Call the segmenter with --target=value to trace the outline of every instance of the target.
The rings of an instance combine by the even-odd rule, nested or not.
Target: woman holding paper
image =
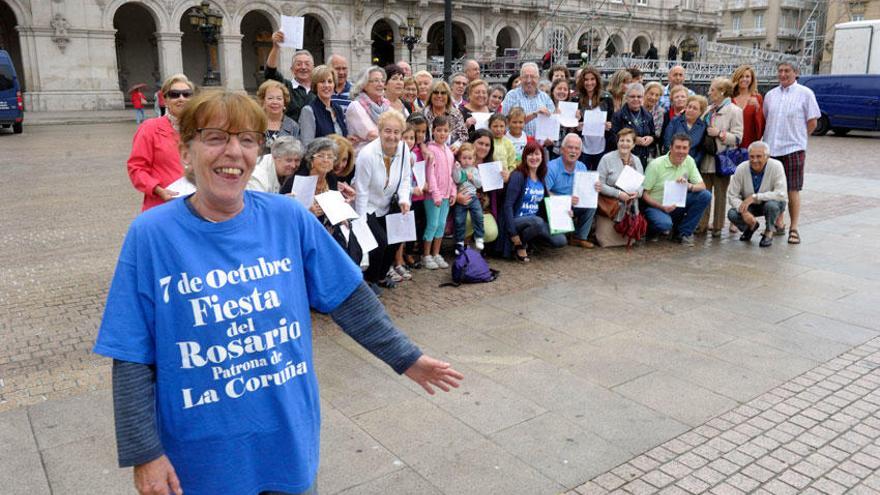
[[[629,192],[621,188],[618,184],[625,167],[629,167],[640,175],[644,175],[644,169],[638,157],[632,154],[635,143],[635,132],[631,129],[625,128],[618,132],[617,149],[604,155],[598,165],[599,180],[595,183],[596,191],[605,196],[617,199],[621,203],[617,216],[611,219],[616,222],[620,221],[626,212],[626,206],[631,205],[635,212],[638,213],[638,200],[644,190],[640,184],[637,188],[630,188]]]
[[[354,189],[338,180],[333,171],[339,152],[338,146],[333,139],[326,137],[321,137],[313,140],[308,146],[303,156],[302,166],[296,171],[296,176],[316,176],[317,180],[314,192],[316,196],[328,191],[338,191],[346,198],[354,198]],[[316,199],[309,208],[335,240],[356,264],[360,264],[362,256],[361,247],[351,229],[351,225],[348,220],[334,225],[324,213]],[[295,175],[285,183],[280,192],[286,194],[291,192]]]
[[[347,128],[344,111],[339,103],[331,102],[334,94],[336,85],[336,72],[326,65],[321,65],[312,70],[312,84],[316,97],[303,107],[300,114],[299,125],[301,129],[301,140],[306,147],[314,139],[334,134],[343,136],[347,135]]]
[[[428,105],[424,108],[423,113],[428,122],[429,129],[433,129],[433,122],[436,117],[441,116],[445,116],[449,125],[449,134],[447,139],[447,143],[450,147],[453,153],[457,151],[459,145],[467,141],[468,137],[468,131],[461,113],[458,109],[453,107],[451,97],[451,91],[449,85],[445,82],[441,80],[433,84],[430,95]]]
[[[603,90],[603,81],[600,73],[596,68],[589,66],[581,70],[577,79],[576,86],[578,97],[578,105],[580,113],[581,127],[583,127],[585,121],[594,119],[599,116],[595,114],[589,114],[585,112],[597,112],[605,116],[604,134],[590,132],[583,136],[581,160],[589,170],[595,170],[598,166],[600,160],[607,148],[606,143],[613,138],[610,133],[611,121],[615,108],[611,94]]]
[[[371,66],[366,69],[351,90],[352,103],[348,105],[345,114],[345,119],[348,130],[348,136],[354,145],[356,156],[366,144],[375,140],[379,135],[377,124],[378,117],[390,109],[390,103],[384,96],[386,77],[385,71],[378,66]]]
[[[461,113],[469,132],[472,132],[478,122],[476,118],[471,115],[475,113],[489,114],[491,112],[488,105],[489,93],[489,87],[487,83],[481,79],[476,79],[468,84],[466,91],[466,95],[467,101],[461,105],[460,109]]]
[[[573,115],[569,115],[573,121],[568,122],[564,113],[566,103],[576,108],[577,104],[569,101],[570,96],[569,83],[567,78],[557,78],[551,85],[550,93],[555,109],[553,113],[560,122],[560,127],[559,134],[556,140],[547,140],[543,143],[549,154],[550,159],[554,159],[561,155],[560,146],[561,142],[565,135],[576,131],[579,110],[574,110]]]
[[[541,213],[544,203],[543,199],[549,196],[544,180],[547,173],[547,162],[542,148],[537,142],[529,142],[523,150],[523,159],[517,169],[511,173],[502,210],[498,248],[499,255],[509,258],[515,256],[518,261],[525,263],[531,262],[528,253],[530,243],[540,241],[548,244],[554,248],[562,248],[568,243],[564,234],[551,235],[548,224]]]
[[[127,164],[128,174],[134,187],[143,194],[142,212],[172,199],[178,192],[164,189],[183,176],[184,172],[181,162],[178,147],[178,120],[187,101],[193,96],[194,86],[184,74],[176,74],[165,80],[160,91],[164,95],[167,112],[165,116],[146,120],[142,125],[138,126],[133,139],[132,149]]]
[[[411,203],[411,179],[413,160],[413,155],[401,138],[405,127],[405,120],[401,114],[394,110],[388,110],[377,119],[379,138],[365,145],[356,158],[355,176],[353,182],[357,192],[355,203],[355,211],[365,219],[379,246],[370,252],[369,259],[370,266],[364,274],[365,279],[369,282],[390,287],[394,286],[389,273],[398,244],[388,245],[387,234],[384,217],[399,207],[401,213],[409,213]]]

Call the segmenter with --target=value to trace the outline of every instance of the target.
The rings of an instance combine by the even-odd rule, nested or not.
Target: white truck
[[[830,74],[880,74],[880,20],[868,20],[843,23],[835,25],[832,65]]]

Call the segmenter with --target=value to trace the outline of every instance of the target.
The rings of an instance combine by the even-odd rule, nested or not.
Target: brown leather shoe
[[[588,241],[579,239],[572,237],[569,241],[569,246],[575,246],[583,248],[590,249],[594,248],[594,244]]]

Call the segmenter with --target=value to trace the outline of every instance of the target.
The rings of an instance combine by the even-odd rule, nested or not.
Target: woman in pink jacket
[[[428,161],[426,169],[426,181],[431,195],[430,200],[424,201],[427,224],[423,238],[424,244],[423,266],[428,269],[448,268],[448,265],[439,253],[450,205],[456,198],[456,186],[452,179],[452,171],[454,164],[454,158],[452,152],[446,143],[450,130],[449,122],[445,116],[436,116],[432,124],[432,132],[433,142],[428,145],[428,150],[433,156],[433,161]]]
[[[163,84],[161,90],[165,100],[167,113],[163,116],[147,120],[139,126],[134,135],[132,149],[127,165],[128,173],[133,186],[144,194],[142,209],[144,211],[171,199],[178,194],[165,188],[185,174],[181,163],[178,149],[179,143],[179,136],[177,128],[177,119],[189,99],[193,96],[194,86],[184,74],[170,76]]]

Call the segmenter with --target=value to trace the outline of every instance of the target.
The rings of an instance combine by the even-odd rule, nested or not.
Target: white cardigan
[[[391,198],[397,192],[400,204],[410,204],[413,157],[412,151],[408,150],[405,143],[401,139],[391,163],[390,172],[386,175],[383,152],[380,139],[378,138],[364,146],[357,156],[353,184],[356,190],[355,210],[362,217],[374,213],[378,218],[388,214]]]
[[[246,189],[270,193],[278,193],[281,187],[281,185],[278,180],[273,158],[270,153],[266,153],[257,163],[247,184]]]
[[[786,178],[783,167],[780,161],[769,158],[764,170],[764,174],[761,185],[757,193],[755,203],[760,204],[766,201],[777,201],[786,203],[788,199]],[[729,205],[733,208],[739,208],[743,200],[755,193],[751,175],[750,163],[746,161],[737,166],[736,170],[730,181],[727,193]]]

